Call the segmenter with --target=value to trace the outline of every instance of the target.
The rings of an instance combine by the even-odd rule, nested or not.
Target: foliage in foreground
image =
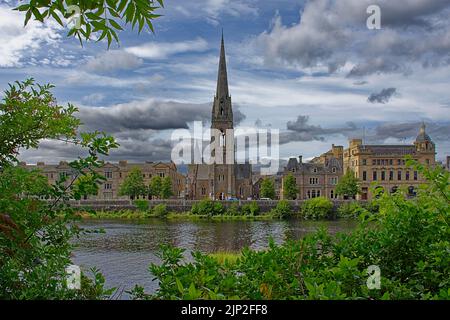
[[[358,228],[353,233],[331,236],[323,229],[298,241],[277,246],[272,242],[267,250],[259,251],[244,249],[232,264],[198,252],[192,253],[194,262],[184,263],[182,249],[164,246],[160,254],[162,265],[151,265],[150,270],[161,286],[154,296],[144,295],[142,288],[136,287],[132,294],[139,299],[151,298],[158,299],[450,299],[450,198],[449,173],[440,168],[428,169],[416,164],[417,169],[430,181],[420,190],[417,199],[406,201],[406,195],[400,192],[392,195],[384,194],[376,200],[379,207],[379,215],[362,215]],[[368,289],[367,282],[369,275],[367,270],[370,265],[379,266],[381,273],[381,289]]]
[[[107,155],[110,149],[118,146],[113,138],[97,132],[91,133],[77,133],[79,122],[73,115],[78,110],[70,104],[66,107],[57,105],[55,98],[50,91],[51,85],[39,86],[31,79],[11,85],[0,105],[0,270],[0,299],[99,299],[110,295],[113,291],[103,290],[104,278],[95,270],[93,281],[82,275],[82,290],[70,290],[66,284],[66,267],[71,264],[71,256],[72,246],[69,239],[82,235],[82,231],[73,223],[76,218],[75,212],[67,204],[68,199],[78,199],[94,190],[96,185],[104,181],[104,177],[94,171],[104,163],[99,160],[99,155]],[[29,171],[17,166],[17,156],[20,149],[37,148],[41,139],[58,139],[77,145],[88,151],[88,156],[69,163],[71,173],[60,177],[56,184],[50,186],[46,178],[37,171]]]
[[[154,32],[152,21],[161,15],[155,14],[155,10],[163,6],[163,0],[150,1],[130,0],[110,0],[106,1],[90,0],[32,0],[28,1],[23,1],[14,9],[25,13],[24,22],[25,26],[32,17],[37,21],[43,22],[47,20],[53,20],[63,27],[64,27],[63,19],[74,18],[74,24],[69,31],[67,36],[73,36],[78,38],[81,44],[85,40],[96,39],[97,42],[107,38],[108,48],[114,39],[119,44],[119,38],[116,32],[123,31],[125,25],[131,25],[133,30],[137,26],[140,33],[146,25],[151,32]]]

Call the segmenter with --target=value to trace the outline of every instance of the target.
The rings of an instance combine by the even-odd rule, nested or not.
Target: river
[[[206,253],[221,251],[237,251],[245,247],[260,249],[267,247],[270,236],[277,243],[281,243],[287,239],[298,239],[322,226],[326,226],[331,234],[350,231],[355,227],[356,222],[349,220],[325,221],[304,221],[300,220],[278,221],[176,221],[153,219],[143,221],[121,220],[85,220],[80,223],[81,227],[88,230],[104,229],[104,233],[90,233],[74,241],[76,245],[72,261],[84,270],[88,270],[94,266],[101,270],[106,279],[106,287],[117,287],[120,293],[130,289],[136,284],[142,285],[148,293],[154,293],[158,286],[157,281],[152,281],[152,276],[148,270],[150,263],[159,263],[156,253],[160,244],[171,244],[186,249],[186,258],[190,257],[189,252],[193,250],[199,250]],[[121,298],[126,300],[127,294],[123,293]]]

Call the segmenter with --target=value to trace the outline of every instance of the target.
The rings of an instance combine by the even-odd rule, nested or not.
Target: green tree
[[[167,199],[173,195],[172,188],[172,182],[170,177],[168,176],[162,179],[161,187],[160,191],[160,195],[161,199]]]
[[[76,129],[80,125],[80,121],[72,115],[78,110],[70,103],[66,107],[55,105],[55,99],[50,90],[54,87],[51,85],[34,85],[34,79],[31,78],[23,82],[16,82],[12,85],[10,84],[3,100],[0,104],[0,167],[17,162],[17,156],[20,149],[24,149],[37,148],[39,143],[43,139],[52,139],[63,140],[74,143],[80,143],[76,137]]]
[[[292,200],[296,199],[297,197],[298,190],[295,177],[291,174],[288,174],[283,180],[283,195],[285,199]]]
[[[139,168],[135,167],[130,172],[126,177],[120,187],[119,191],[119,195],[124,196],[128,196],[132,199],[148,194],[144,181],[142,172]]]
[[[124,26],[131,25],[133,30],[137,27],[139,34],[146,25],[150,31],[155,32],[151,21],[160,16],[154,12],[163,7],[163,0],[148,0],[144,1],[140,0],[28,0],[14,9],[25,13],[25,19],[24,24],[26,25],[32,17],[36,20],[42,22],[49,20],[53,20],[64,27],[63,19],[73,18],[75,22],[67,35],[77,37],[82,45],[84,39],[86,41],[93,39],[100,41],[106,38],[109,47],[114,39],[119,44],[119,39],[117,32],[124,30]]]
[[[352,170],[348,170],[346,174],[341,177],[337,185],[336,186],[336,194],[345,197],[353,198],[360,192],[359,189],[359,182],[354,173]]]
[[[150,193],[153,197],[157,197],[157,198],[161,197],[162,184],[162,180],[160,176],[158,175],[157,175],[153,177],[152,178],[150,182]]]
[[[91,174],[87,174],[79,177],[75,181],[72,190],[87,197],[87,196],[92,195],[97,195],[99,190],[99,185],[95,182],[95,178],[96,177]]]
[[[69,240],[75,236],[82,236],[82,231],[74,223],[77,218],[75,211],[69,204],[69,199],[80,199],[92,186],[103,182],[104,178],[95,171],[104,164],[98,157],[108,155],[110,149],[119,147],[113,138],[98,132],[88,133],[77,133],[79,122],[73,115],[77,110],[73,105],[59,106],[51,91],[52,85],[35,85],[33,79],[11,84],[0,105],[0,299],[90,299],[101,298],[111,293],[103,290],[104,278],[95,271],[94,281],[82,276],[82,290],[69,290],[66,285],[66,267],[71,264],[71,253],[73,246]],[[37,148],[41,139],[56,139],[65,141],[86,149],[88,156],[68,163],[73,174],[61,178],[53,185],[49,185],[44,177],[37,171],[30,171],[17,165],[17,157],[22,149]]]
[[[264,178],[261,184],[260,195],[261,198],[264,198],[275,199],[275,189],[273,180],[269,178]]]

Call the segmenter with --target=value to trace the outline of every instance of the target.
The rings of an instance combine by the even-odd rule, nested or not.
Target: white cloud
[[[36,51],[44,44],[54,44],[62,37],[57,33],[61,28],[55,23],[42,23],[30,20],[27,26],[24,29],[23,25],[25,17],[24,13],[13,11],[11,7],[5,6],[0,6],[0,67],[13,67],[22,65],[22,58],[27,55]]]
[[[236,17],[244,15],[257,15],[258,10],[251,2],[239,0],[238,1],[234,0],[207,0],[204,5],[204,9],[211,17],[216,18],[223,14],[228,14]]]
[[[179,42],[170,43],[166,42],[151,42],[138,46],[130,47],[125,49],[125,51],[133,54],[138,57],[142,58],[151,59],[164,59],[169,56],[181,53],[190,52],[202,52],[208,49],[208,44],[205,40],[201,38],[196,38],[198,39]]]
[[[100,75],[89,73],[84,71],[75,70],[68,72],[65,76],[65,83],[72,85],[88,85],[92,87],[103,87],[120,88],[133,87],[139,89],[145,89],[146,87],[150,87],[154,84],[164,80],[164,77],[158,74],[156,74],[150,77],[139,77],[119,78]]]
[[[130,53],[120,50],[109,50],[111,51],[106,51],[87,61],[85,68],[90,71],[99,72],[110,72],[116,70],[125,70],[134,69],[142,65],[143,60]]]
[[[82,98],[83,102],[87,103],[88,104],[97,104],[103,101],[105,97],[106,96],[102,93],[95,93],[88,95]]]

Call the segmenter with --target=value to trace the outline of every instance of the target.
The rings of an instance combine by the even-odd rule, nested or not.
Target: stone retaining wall
[[[133,204],[134,200],[82,200],[80,201],[70,201],[71,206],[77,208],[87,208],[96,210],[115,211],[128,209],[129,210],[137,210],[137,207]],[[191,210],[193,204],[201,201],[199,200],[184,200],[148,200],[149,206],[150,208],[160,204],[165,204],[169,211],[183,212]],[[261,212],[267,212],[276,207],[278,200],[238,200],[234,201],[219,201],[227,208],[236,203],[240,206],[256,201],[256,202],[260,208]],[[294,211],[298,211],[302,204],[306,200],[290,200],[289,202]],[[350,202],[353,200],[337,200],[333,202],[335,208],[336,208],[343,203]],[[147,200],[138,200],[142,202]]]

